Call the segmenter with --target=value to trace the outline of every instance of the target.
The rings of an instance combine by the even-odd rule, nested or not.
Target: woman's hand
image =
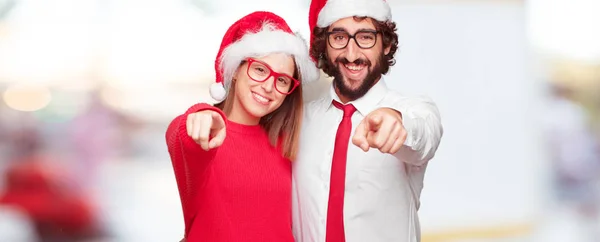
[[[221,146],[226,136],[226,128],[224,119],[217,111],[205,110],[187,115],[186,123],[187,133],[190,137],[206,151]]]

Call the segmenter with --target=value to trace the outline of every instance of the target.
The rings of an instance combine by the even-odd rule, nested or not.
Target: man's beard
[[[372,71],[370,68],[372,64],[368,59],[364,59],[360,58],[351,63],[358,65],[366,64],[367,72],[367,76],[363,79],[358,88],[354,89],[348,86],[344,82],[344,78],[340,71],[341,65],[344,65],[350,63],[345,57],[338,57],[333,64],[329,60],[329,66],[334,66],[332,75],[334,78],[333,82],[339,93],[341,95],[347,98],[351,101],[355,100],[364,96],[377,81],[382,75],[381,64],[385,60],[382,54],[380,58],[374,67],[373,65]]]

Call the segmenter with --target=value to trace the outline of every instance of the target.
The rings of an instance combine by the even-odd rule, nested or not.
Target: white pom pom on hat
[[[227,93],[222,83],[215,83],[217,82],[210,84],[210,88],[209,91],[212,98],[219,102],[225,100]]]

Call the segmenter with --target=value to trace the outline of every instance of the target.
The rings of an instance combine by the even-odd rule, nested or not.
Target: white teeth
[[[359,71],[363,69],[365,67],[363,66],[357,66],[345,65],[345,67],[351,70],[355,71]]]
[[[253,93],[254,97],[260,101],[264,103],[270,102],[268,101],[270,100],[266,98],[255,93]]]

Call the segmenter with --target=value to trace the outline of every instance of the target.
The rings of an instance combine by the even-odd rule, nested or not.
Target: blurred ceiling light
[[[551,58],[566,59],[571,59],[589,62],[600,62],[600,28],[597,23],[600,23],[600,14],[597,13],[600,9],[600,1],[596,0],[532,0],[526,2],[529,21],[529,32],[532,43],[536,49],[544,55]]]
[[[95,38],[92,26],[94,9],[93,1],[85,0],[60,1],[21,1],[4,22],[8,31],[0,39],[0,79],[22,83],[30,83],[47,84],[59,80],[63,80],[73,76],[81,76],[90,71]]]
[[[111,86],[121,89],[133,89],[155,87],[178,82],[195,82],[203,79],[207,76],[213,76],[214,57],[219,46],[219,38],[214,36],[215,30],[214,25],[212,24],[190,5],[175,1],[159,4],[155,2],[142,5],[144,6],[121,3],[113,9],[107,35],[105,50],[102,57],[104,65],[100,71],[105,79]],[[136,17],[131,17],[134,12]],[[158,16],[169,16],[163,18]]]
[[[8,107],[20,111],[30,112],[39,110],[47,106],[50,102],[52,98],[50,91],[46,87],[18,84],[9,87],[4,93],[3,98]]]

